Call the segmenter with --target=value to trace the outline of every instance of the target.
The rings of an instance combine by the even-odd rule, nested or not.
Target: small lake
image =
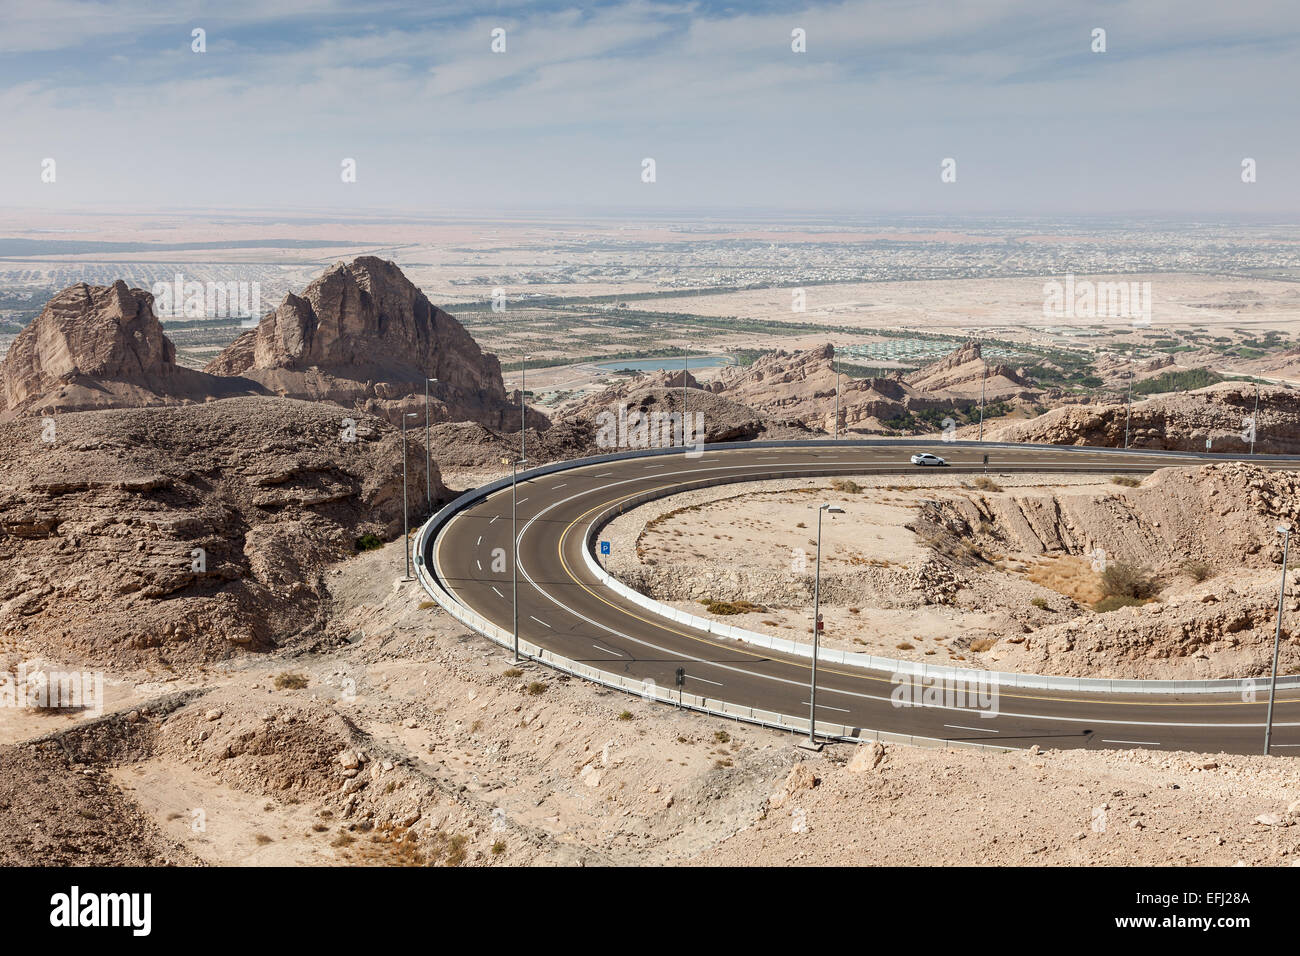
[[[619,371],[628,369],[638,372],[643,372],[659,370],[674,371],[681,370],[684,366],[693,370],[697,369],[712,368],[734,364],[733,358],[723,355],[711,355],[709,356],[691,356],[685,364],[682,358],[665,357],[661,358],[612,360],[608,362],[594,363],[594,367],[609,371]]]

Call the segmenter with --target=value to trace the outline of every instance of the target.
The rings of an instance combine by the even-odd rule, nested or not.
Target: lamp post
[[[1126,409],[1125,443],[1123,448],[1128,449],[1129,445],[1132,393],[1132,384],[1133,372],[1130,370],[1128,374],[1128,396]]]
[[[526,460],[525,437],[526,419],[525,404],[526,382],[526,365],[531,355],[525,354],[521,363],[520,413],[521,415],[521,431],[520,460]]]
[[[514,661],[518,663],[521,659],[519,649],[518,571],[519,551],[517,529],[517,477],[518,467],[526,463],[526,459],[521,458],[512,462],[512,594],[513,616],[513,643]]]
[[[840,418],[840,378],[841,374],[837,367],[835,369],[836,381],[835,404],[835,414],[833,426],[833,440],[837,440],[838,436],[838,426]],[[834,359],[832,359],[833,369],[835,366]]]
[[[819,749],[815,736],[815,721],[818,653],[821,625],[819,605],[820,601],[820,558],[822,531],[822,516],[824,511],[833,514],[845,514],[844,508],[829,504],[821,504],[818,511],[817,547],[814,598],[814,635],[810,690],[810,718],[809,737],[805,747],[811,749]]]
[[[426,494],[428,511],[432,515],[431,470],[430,425],[430,395],[429,388],[431,384],[437,384],[438,378],[426,378],[425,385],[425,436],[426,458]]]
[[[410,554],[408,501],[407,488],[407,458],[406,419],[416,417],[416,413],[411,412],[403,414],[402,423],[402,480],[403,500],[404,548],[406,559],[406,571],[404,581],[412,581]]]
[[[1284,548],[1281,587],[1280,585],[1274,649],[1273,654],[1269,701],[1267,711],[1264,754],[1268,756],[1270,752],[1271,732],[1276,687],[1283,607],[1289,549],[1289,541],[1290,527],[1280,525],[1275,529],[1284,536]]]
[[[1254,411],[1251,423],[1250,455],[1254,455],[1255,445],[1258,427],[1259,386],[1258,381],[1255,384],[1255,396]]]
[[[985,411],[985,388],[988,369],[985,364],[981,385],[980,417],[979,428],[979,441],[982,441]]]
[[[685,433],[687,418],[687,405],[688,401],[687,384],[687,378],[689,366],[689,352],[684,350],[683,357],[683,407],[682,411],[683,431],[683,445],[685,445]]]

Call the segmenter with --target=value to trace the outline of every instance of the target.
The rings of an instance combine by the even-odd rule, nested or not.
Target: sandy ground
[[[337,623],[351,641],[313,653],[248,659],[194,679],[205,692],[175,711],[111,717],[143,742],[119,749],[99,776],[80,777],[86,764],[44,749],[44,785],[45,801],[35,810],[0,793],[0,831],[43,826],[101,846],[96,859],[198,861],[214,865],[807,864],[1287,864],[1300,855],[1300,835],[1287,808],[1300,798],[1300,780],[1291,759],[1124,752],[1010,753],[832,746],[814,757],[796,749],[790,736],[648,703],[528,665],[514,670],[507,652],[468,632],[398,581],[400,547],[392,545],[348,561],[331,576]],[[127,822],[80,836],[59,821],[60,812],[75,820],[80,780],[94,781],[102,804]],[[26,783],[28,747],[0,747],[7,787],[19,793]],[[160,685],[118,674],[130,701]],[[335,754],[365,752],[359,776],[348,777]],[[274,679],[289,673],[307,678],[305,688],[276,688]],[[33,735],[49,731],[48,718],[23,711]]]
[[[772,319],[789,322],[822,323],[877,329],[944,327],[969,331],[998,329],[999,336],[1027,341],[1050,334],[1047,330],[1063,326],[1088,326],[1107,333],[1126,334],[1134,331],[1121,320],[1056,319],[1044,316],[1044,283],[1059,276],[1006,279],[971,279],[824,285],[806,288],[806,312],[792,312],[790,289],[763,289],[665,300],[665,310],[706,315]],[[1300,300],[1292,283],[1263,279],[1158,273],[1117,277],[1078,275],[1077,280],[1151,282],[1153,310],[1151,330],[1166,327],[1246,327],[1292,329],[1300,318]],[[638,301],[638,308],[654,310],[655,299]],[[1240,300],[1241,308],[1228,307]]]
[[[803,582],[815,569],[818,506],[826,503],[844,508],[847,513],[822,519],[823,645],[887,657],[943,663],[968,661],[970,640],[1006,632],[1009,620],[1000,606],[973,600],[952,605],[925,604],[910,592],[910,582],[930,553],[924,542],[904,526],[916,517],[918,507],[941,489],[972,487],[969,476],[852,477],[860,491],[837,491],[830,479],[792,479],[716,487],[683,493],[640,506],[613,521],[602,536],[612,541],[611,573],[638,582],[647,563],[675,569],[680,584],[656,595],[670,605],[708,618],[707,600],[749,599],[763,609],[724,617],[727,623],[790,640],[811,641],[812,606],[801,587],[782,599],[781,582]],[[1082,475],[1030,476],[994,475],[1003,488],[1028,491],[1089,493],[1105,486],[1105,479]],[[1012,561],[989,587],[1051,595],[1028,581],[1029,561]],[[746,583],[767,593],[745,595]],[[998,654],[977,666],[998,662]]]

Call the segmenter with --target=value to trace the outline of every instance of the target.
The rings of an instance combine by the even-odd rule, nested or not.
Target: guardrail
[[[1089,692],[1134,693],[1244,693],[1266,680],[1250,678],[1209,681],[1129,681],[1020,674],[935,666],[819,647],[818,660],[881,671],[939,679],[949,676],[969,681],[973,676],[1005,686]],[[658,687],[654,683],[603,671],[554,653],[520,637],[520,654],[548,667],[642,698],[793,733],[807,733],[810,720]],[[429,596],[460,622],[504,647],[513,648],[514,635],[457,600],[443,585],[433,546],[441,529],[461,510],[512,484],[508,476],[464,493],[443,507],[418,530],[415,543],[417,579]],[[587,566],[609,589],[655,614],[716,634],[799,656],[811,657],[811,645],[747,631],[678,611],[637,592],[603,571],[591,550],[599,517],[589,525],[582,548]],[[1005,750],[1019,749],[1011,746],[915,736],[817,721],[818,736],[854,742],[879,741],[925,746]],[[1044,448],[1059,452],[1137,454],[1174,459],[1288,461],[1294,456],[1241,456],[1016,443],[953,442],[947,444],[976,449],[1009,449]],[[620,452],[549,464],[518,474],[519,481],[618,460],[683,454],[680,447]],[[847,440],[717,443],[706,447],[711,450],[795,447],[917,445],[917,439],[861,439]],[[787,470],[769,475],[718,476],[631,498],[640,503],[698,487],[768,478],[846,473],[844,463],[793,474]],[[1300,687],[1300,676],[1279,677],[1279,687]],[[435,565],[431,574],[425,559],[433,554]]]

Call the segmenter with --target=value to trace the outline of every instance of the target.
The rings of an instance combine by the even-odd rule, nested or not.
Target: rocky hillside
[[[702,415],[705,442],[747,441],[760,438],[768,440],[807,437],[815,437],[801,423],[783,420],[739,403],[726,396],[698,386],[694,378],[688,375],[687,394],[683,397],[680,372],[671,375],[662,372],[619,383],[588,398],[565,412],[561,421],[591,429],[593,443],[588,453],[592,455],[621,449],[604,441],[599,433],[601,424],[617,417],[621,407],[630,415],[640,412],[643,416],[681,414],[683,407],[694,423]]]
[[[841,429],[868,434],[900,430],[886,424],[919,412],[968,406],[979,401],[982,382],[987,400],[1029,401],[1041,395],[1021,374],[1005,366],[985,363],[979,342],[968,342],[956,351],[906,377],[900,374],[887,377],[857,378],[839,376]],[[836,381],[833,346],[829,345],[796,353],[772,352],[759,357],[751,366],[725,369],[710,389],[737,403],[756,409],[768,418],[798,423],[809,428],[831,433],[836,403]]]
[[[349,263],[335,264],[298,295],[291,294],[255,328],[245,332],[206,367],[214,375],[246,377],[285,397],[329,401],[400,423],[403,412],[423,413],[426,376],[438,380],[431,391],[437,420],[473,421],[495,429],[518,429],[518,397],[505,394],[498,358],[483,352],[457,319],[434,306],[393,262],[363,256]],[[545,428],[546,418],[531,411],[529,425]]]
[[[180,404],[209,398],[260,392],[262,388],[242,378],[221,378],[186,369],[176,364],[174,346],[164,333],[153,309],[153,295],[119,281],[110,286],[91,286],[80,283],[55,294],[38,317],[17,336],[0,365],[0,410],[7,419],[22,413],[46,414],[94,408]]]
[[[0,642],[72,662],[120,668],[206,663],[249,651],[263,651],[315,635],[326,610],[325,567],[354,552],[360,535],[400,536],[402,525],[401,443],[393,426],[376,418],[359,418],[351,430],[336,407],[260,396],[172,408],[99,411],[61,415],[52,436],[30,418],[0,426]],[[425,511],[425,450],[413,440],[407,456],[413,518]],[[432,483],[435,502],[447,496],[436,471]]]
[[[982,391],[987,402],[1015,398],[1029,400],[1041,393],[1022,373],[1004,364],[990,364],[983,359],[981,343],[969,340],[953,353],[912,373],[903,379],[916,395],[929,398],[950,397],[957,399],[978,400]]]
[[[1255,385],[1227,381],[1201,389],[1132,402],[1129,446],[1150,449],[1205,451],[1207,438],[1211,440],[1211,451],[1235,454],[1249,452],[1249,440],[1243,436],[1254,413]],[[1033,419],[986,428],[986,439],[994,441],[1025,442],[1123,447],[1127,405],[1117,402],[1059,407]],[[1260,386],[1255,452],[1273,454],[1300,454],[1300,392],[1275,386]]]

